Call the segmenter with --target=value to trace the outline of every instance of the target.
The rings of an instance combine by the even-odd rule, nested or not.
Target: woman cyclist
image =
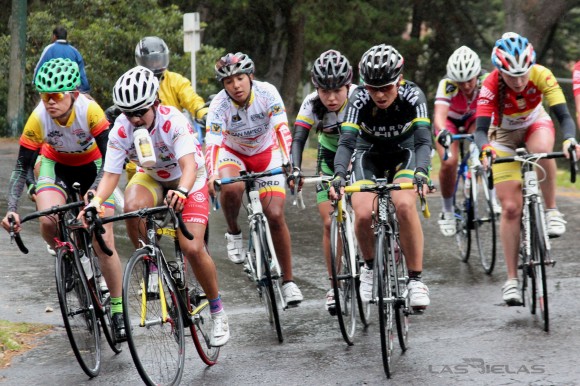
[[[526,38],[509,31],[496,41],[491,57],[493,65],[497,68],[484,80],[480,93],[477,107],[476,132],[476,143],[481,150],[491,150],[492,157],[515,155],[515,149],[524,145],[529,152],[553,152],[555,137],[554,124],[541,103],[545,97],[551,110],[558,120],[565,139],[563,147],[566,154],[568,146],[576,143],[574,122],[568,110],[563,92],[556,79],[550,70],[535,63],[536,55],[532,45]],[[518,251],[520,243],[520,222],[522,211],[521,179],[519,162],[493,165],[494,183],[502,208],[502,214],[500,222],[500,235],[506,261],[508,279],[503,287],[503,300],[510,306],[522,304],[522,300],[518,285],[517,273],[518,265]],[[545,180],[540,184],[546,208],[546,218],[548,234],[552,237],[558,237],[566,231],[564,216],[556,209],[555,190],[556,165],[554,159],[545,159],[538,161],[546,172]]]
[[[214,346],[222,346],[228,341],[230,334],[227,315],[223,309],[221,298],[219,294],[216,267],[205,246],[204,237],[209,215],[209,200],[203,154],[188,119],[176,108],[159,104],[158,98],[159,82],[152,71],[142,66],[137,66],[128,71],[118,79],[113,89],[113,102],[124,113],[119,115],[110,133],[104,167],[104,174],[94,198],[89,205],[99,208],[103,197],[110,195],[118,184],[126,157],[140,167],[125,189],[125,212],[131,212],[141,208],[158,206],[165,202],[181,214],[188,230],[195,238],[191,241],[178,231],[179,242],[184,255],[189,262],[197,279],[207,295],[213,323],[210,344]],[[145,231],[143,222],[139,218],[127,219],[127,232],[135,247],[139,247],[139,238]],[[136,149],[135,137],[145,140],[153,151],[148,158]]]
[[[98,104],[78,91],[80,76],[78,65],[69,59],[55,58],[44,63],[38,71],[35,81],[35,85],[40,94],[41,100],[26,122],[20,141],[20,148],[16,166],[9,182],[8,195],[8,213],[2,221],[3,228],[9,230],[8,216],[13,216],[16,221],[16,232],[20,231],[19,217],[16,212],[18,201],[23,191],[27,173],[31,170],[39,154],[39,174],[37,183],[31,188],[36,196],[35,201],[38,210],[44,210],[56,205],[64,205],[68,199],[67,191],[76,182],[81,183],[81,194],[96,189],[102,172],[102,157],[107,150],[108,124],[104,112]],[[102,252],[99,246],[95,243],[95,251],[99,257],[100,266],[111,296],[112,320],[117,340],[121,341],[126,339],[122,313],[122,270],[119,257],[116,252],[111,257]],[[50,249],[54,250],[57,232],[57,224],[54,218],[46,216],[39,219],[41,234]],[[114,237],[112,224],[106,224],[106,232],[103,236],[108,245],[114,246]],[[111,197],[104,203],[105,215],[114,215],[114,202]]]
[[[442,79],[438,86],[435,100],[433,128],[436,140],[436,146],[441,162],[439,177],[443,208],[439,221],[440,231],[445,236],[454,236],[456,232],[456,223],[453,202],[454,184],[456,180],[459,148],[458,142],[451,142],[451,135],[461,133],[473,133],[475,129],[475,112],[480,86],[487,73],[482,73],[480,58],[475,52],[466,46],[462,46],[453,52],[447,62],[447,77]],[[443,159],[447,148],[452,152],[448,160]]]
[[[432,145],[431,128],[425,95],[416,84],[403,79],[402,74],[404,60],[398,51],[390,45],[381,44],[370,49],[363,55],[359,65],[359,70],[365,85],[358,87],[349,99],[334,163],[335,175],[330,192],[331,198],[336,199],[343,192],[347,170],[352,154],[356,150],[352,163],[352,181],[371,180],[386,177],[394,183],[423,181],[423,193],[427,193],[428,171],[430,167],[430,156]],[[411,190],[393,191],[392,197],[400,225],[400,240],[409,271],[408,289],[411,307],[416,310],[424,309],[430,304],[428,287],[421,280],[424,241],[422,228],[416,206],[416,193]],[[357,193],[352,196],[352,204],[355,214],[355,231],[366,266],[361,268],[360,287],[361,297],[368,302],[371,297],[373,280],[374,238],[371,213],[376,210],[374,193]]]
[[[294,168],[294,172],[301,174],[302,155],[310,131],[314,127],[318,134],[317,174],[328,176],[334,176],[334,159],[338,143],[340,125],[343,121],[348,96],[357,88],[351,84],[353,75],[352,68],[347,58],[335,49],[324,52],[315,60],[311,73],[311,78],[316,90],[305,98],[296,118],[294,136],[291,151]],[[323,247],[329,278],[332,274],[330,262],[330,230],[332,206],[329,200],[327,184],[319,183],[316,188],[319,212],[324,225],[323,230]],[[331,287],[327,292],[325,309],[330,310],[334,308],[334,291]],[[294,180],[289,180],[290,189],[294,189]]]

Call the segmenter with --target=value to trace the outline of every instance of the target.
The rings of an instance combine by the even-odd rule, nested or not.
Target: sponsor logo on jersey
[[[161,105],[160,105],[158,110],[159,110],[161,114],[166,115],[170,112],[170,109],[168,107]]]
[[[192,196],[194,201],[199,202],[205,202],[205,195],[203,193],[199,192],[195,192]]]
[[[210,129],[211,133],[218,134],[222,131],[222,128],[221,124],[217,123],[213,123],[210,125]]]
[[[282,114],[284,111],[284,110],[281,104],[276,104],[272,106],[272,113],[274,116]]]
[[[166,133],[168,133],[171,128],[171,121],[167,120],[169,121],[166,121],[163,125],[162,130]]]

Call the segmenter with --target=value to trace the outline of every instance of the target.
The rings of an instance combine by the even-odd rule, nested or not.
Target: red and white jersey
[[[161,105],[156,108],[155,121],[153,127],[149,132],[153,144],[156,161],[155,165],[151,167],[144,167],[139,164],[139,160],[134,143],[133,131],[136,129],[123,114],[118,117],[110,133],[105,161],[104,170],[111,173],[119,174],[123,173],[123,166],[126,158],[133,162],[154,179],[162,182],[175,180],[181,177],[182,173],[178,161],[184,155],[194,153],[197,166],[197,181],[208,179],[205,172],[204,157],[200,145],[195,137],[191,125],[185,116],[175,107]]]
[[[580,61],[579,61],[575,63],[572,74],[573,88],[573,93],[575,97],[580,94]]]
[[[477,106],[477,99],[482,82],[488,75],[488,73],[478,75],[477,85],[471,98],[467,98],[465,94],[461,92],[456,82],[448,78],[443,78],[439,83],[435,98],[435,105],[440,104],[444,104],[449,106],[448,114],[448,118],[460,121],[464,120],[471,116],[475,113]]]
[[[269,83],[253,80],[249,102],[245,106],[238,105],[223,89],[212,101],[209,108],[207,121],[206,148],[226,147],[237,153],[248,156],[261,153],[273,146],[277,146],[277,131],[282,126],[287,128],[288,122],[284,104],[280,95],[276,88]]]

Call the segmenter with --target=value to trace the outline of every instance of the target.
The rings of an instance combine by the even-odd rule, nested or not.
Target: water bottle
[[[78,253],[80,253],[80,261],[82,265],[83,269],[88,280],[89,280],[93,277],[93,273],[90,260],[89,259],[82,250]]]
[[[151,138],[147,129],[142,127],[136,129],[133,134],[134,134],[134,143],[137,153],[139,160],[140,165],[144,167],[153,167],[156,163],[156,158],[153,143]]]

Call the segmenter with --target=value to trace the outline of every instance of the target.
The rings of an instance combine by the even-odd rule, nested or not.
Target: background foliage
[[[355,70],[362,54],[373,45],[386,42],[396,47],[405,56],[405,77],[418,83],[432,101],[437,83],[444,74],[447,57],[460,45],[468,45],[480,54],[484,68],[491,69],[489,56],[494,42],[506,30],[539,35],[537,42],[532,40],[538,52],[539,62],[551,68],[557,77],[570,78],[572,65],[580,56],[579,34],[580,16],[580,0],[457,0],[451,3],[443,0],[389,0],[335,0],[331,2],[310,0],[174,0],[53,0],[49,2],[29,0],[25,79],[26,89],[25,113],[26,118],[39,99],[31,86],[34,67],[44,47],[49,44],[52,30],[56,25],[65,25],[69,32],[69,41],[83,53],[93,97],[105,108],[111,104],[111,90],[117,78],[134,64],[134,47],[141,37],[152,35],[161,36],[171,49],[170,69],[190,77],[190,54],[183,54],[183,12],[200,12],[203,25],[202,48],[197,54],[197,91],[204,98],[220,90],[213,74],[213,65],[218,58],[227,52],[244,51],[255,60],[257,78],[271,82],[281,89],[291,121],[309,85],[309,72],[312,61],[322,52],[331,48],[340,50],[348,57]],[[0,14],[0,65],[8,69],[10,51],[8,21],[11,0],[0,0],[0,6],[7,11]],[[8,98],[8,79],[3,76],[0,80],[0,111],[5,112]],[[559,12],[554,24],[536,16],[554,8]],[[572,111],[571,85],[562,83]],[[0,118],[0,136],[5,131],[6,121],[4,113]],[[516,5],[519,12],[506,18],[506,10]],[[503,25],[509,18],[511,25]]]

